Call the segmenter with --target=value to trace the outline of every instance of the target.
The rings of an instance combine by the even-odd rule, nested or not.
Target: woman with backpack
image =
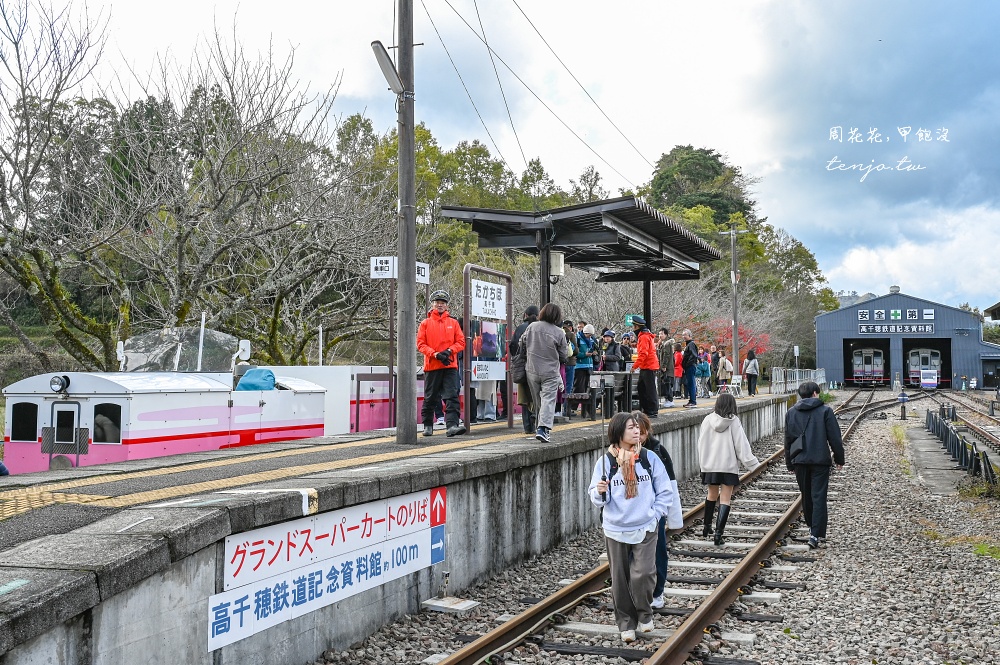
[[[714,411],[702,421],[698,443],[699,460],[703,485],[708,485],[702,536],[706,538],[712,534],[712,518],[718,501],[718,520],[715,527],[714,544],[720,547],[724,542],[723,534],[728,519],[733,491],[739,483],[739,471],[741,462],[750,472],[761,464],[751,450],[750,444],[737,414],[736,398],[731,393],[722,393],[717,397]]]
[[[602,509],[602,520],[612,579],[612,597],[616,622],[625,643],[635,642],[637,632],[651,632],[654,626],[651,605],[656,578],[655,571],[657,532],[661,518],[668,515],[672,501],[679,501],[661,459],[640,446],[640,423],[634,414],[621,412],[612,417],[607,430],[610,446],[596,463],[588,491],[590,501]]]

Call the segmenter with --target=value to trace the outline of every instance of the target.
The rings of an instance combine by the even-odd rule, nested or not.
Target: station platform
[[[34,662],[36,657],[61,662],[120,663],[128,662],[243,663],[308,662],[327,648],[346,647],[400,614],[418,612],[421,602],[442,592],[463,589],[579,534],[597,524],[598,512],[584,497],[594,463],[606,445],[602,420],[576,419],[555,426],[548,444],[504,423],[474,425],[469,434],[448,438],[442,429],[412,445],[397,445],[393,434],[384,431],[317,438],[0,478],[0,663]],[[432,507],[446,494],[447,519],[412,526],[424,530],[367,548],[400,566],[398,574],[346,595],[331,580],[330,560],[314,552],[314,573],[325,585],[280,618],[257,616],[256,628],[230,639],[222,633],[219,611],[237,601],[253,603],[253,589],[293,573],[275,569],[274,577],[239,586],[235,581],[233,544],[287,534],[286,545],[302,545],[302,524],[328,521],[364,523],[375,506],[393,506],[423,493]],[[715,400],[703,400],[695,409],[662,409],[652,427],[671,454],[679,477],[697,474],[697,432]],[[788,396],[766,395],[738,400],[739,415],[752,441],[781,429]],[[246,610],[226,617],[225,630],[243,625]],[[398,556],[417,553],[419,544],[421,562],[404,562]]]

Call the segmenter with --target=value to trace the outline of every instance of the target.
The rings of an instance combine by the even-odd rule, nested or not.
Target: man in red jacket
[[[639,371],[638,395],[641,409],[649,418],[657,418],[659,403],[656,387],[656,376],[660,367],[656,351],[656,345],[654,336],[648,328],[644,317],[638,316],[633,316],[632,321],[637,336],[636,353],[633,359],[632,372]]]
[[[443,290],[437,290],[431,294],[433,306],[428,315],[420,324],[417,336],[417,350],[424,355],[424,400],[422,410],[423,436],[432,437],[435,405],[444,400],[446,409],[446,435],[450,437],[466,433],[466,428],[459,422],[459,396],[460,384],[457,358],[459,353],[465,349],[466,341],[458,322],[448,314],[449,294]]]

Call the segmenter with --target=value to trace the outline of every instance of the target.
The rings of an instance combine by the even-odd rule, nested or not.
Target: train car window
[[[64,410],[57,410],[56,416],[55,443],[75,443],[76,415],[74,411]]]
[[[103,403],[95,405],[94,414],[93,443],[121,443],[121,405],[112,403]]]
[[[15,403],[12,407],[12,414],[11,441],[25,441],[36,442],[38,434],[38,407],[36,404],[23,402],[25,403]]]

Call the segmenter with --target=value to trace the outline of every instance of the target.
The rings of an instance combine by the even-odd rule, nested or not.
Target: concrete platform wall
[[[598,512],[584,496],[594,464],[605,445],[601,435],[581,433],[569,441],[542,446],[523,438],[372,467],[331,472],[264,486],[272,488],[314,486],[319,494],[319,512],[443,485],[448,487],[447,561],[282,624],[214,652],[207,652],[208,597],[222,589],[225,535],[301,517],[301,496],[278,493],[211,500],[211,506],[170,510],[148,507],[129,510],[52,541],[39,539],[0,554],[0,589],[14,581],[54,577],[42,592],[26,593],[28,585],[0,598],[0,665],[56,664],[129,665],[136,662],[264,665],[313,661],[327,648],[344,649],[401,615],[419,611],[420,602],[441,592],[445,570],[450,574],[448,593],[460,591],[598,525]],[[672,413],[654,421],[654,427],[671,452],[678,474],[685,478],[698,474],[696,443],[703,412]],[[752,441],[781,429],[787,405],[783,397],[740,401],[740,417]],[[62,547],[64,558],[43,555],[68,538],[71,547]],[[89,547],[115,550],[115,556],[86,554]],[[121,534],[122,527],[148,519],[142,526]]]

